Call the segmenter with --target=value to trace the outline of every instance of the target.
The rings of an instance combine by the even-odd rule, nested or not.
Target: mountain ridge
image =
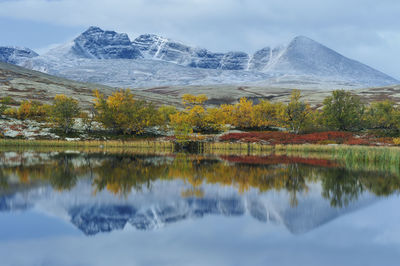
[[[203,48],[194,47],[154,34],[143,34],[131,40],[127,34],[102,29],[93,25],[70,42],[55,48],[40,56],[22,57],[13,63],[32,69],[63,77],[86,82],[94,82],[112,86],[129,87],[143,87],[177,85],[187,85],[244,84],[259,83],[263,85],[296,88],[341,88],[352,88],[385,86],[399,83],[399,81],[383,73],[357,61],[346,57],[327,47],[305,36],[296,36],[287,46],[273,47],[265,47],[252,54],[239,51],[234,51],[222,53],[213,52]]]

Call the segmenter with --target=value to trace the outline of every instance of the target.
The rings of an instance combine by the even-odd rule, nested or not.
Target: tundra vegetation
[[[179,109],[173,106],[166,106],[156,107],[153,103],[138,99],[128,90],[121,89],[108,96],[95,90],[93,106],[86,110],[80,110],[78,101],[64,95],[57,95],[51,105],[47,105],[34,101],[23,101],[18,105],[9,98],[2,98],[0,104],[0,115],[4,118],[11,117],[19,119],[30,119],[50,122],[53,127],[67,134],[71,133],[76,119],[80,118],[86,131],[91,132],[94,122],[100,123],[103,129],[116,135],[134,136],[143,134],[148,128],[156,128],[158,132],[174,132],[173,140],[186,141],[196,135],[198,139],[203,134],[218,133],[231,129],[250,131],[249,136],[245,135],[228,137],[225,141],[243,140],[247,138],[254,141],[264,140],[272,145],[279,138],[285,138],[295,139],[306,134],[319,138],[322,132],[349,132],[390,138],[392,144],[400,144],[400,113],[400,107],[391,101],[384,101],[368,103],[362,102],[359,97],[346,90],[336,90],[324,100],[322,106],[312,107],[302,99],[300,90],[293,90],[289,103],[275,102],[261,100],[257,105],[247,98],[242,98],[235,104],[223,104],[217,107],[206,107],[207,95],[183,95],[182,99],[183,109]],[[341,135],[340,139],[348,141],[344,144],[369,144],[353,138],[347,138]],[[331,139],[329,133],[324,141]],[[314,143],[309,138],[305,143]],[[277,130],[286,132],[272,133]],[[298,144],[302,142],[291,143]]]

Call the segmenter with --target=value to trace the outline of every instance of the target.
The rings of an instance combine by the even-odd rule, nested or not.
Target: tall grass
[[[285,146],[276,146],[275,149],[277,150],[289,152],[300,152],[304,154],[311,153],[325,153],[330,155],[334,159],[342,159],[350,163],[357,163],[362,162],[366,163],[383,162],[394,165],[400,165],[400,148],[396,147],[381,147],[369,146],[337,145],[333,146],[325,145],[289,145]]]
[[[272,153],[293,156],[315,158],[321,158],[334,160],[342,162],[347,168],[357,169],[387,171],[400,173],[400,147],[384,147],[366,146],[344,145],[316,145],[312,144],[292,145],[275,145],[275,146],[252,143],[210,143],[205,146],[205,152],[213,154],[236,155],[267,155]]]
[[[205,153],[228,155],[226,154],[237,155],[262,155],[269,154],[275,150],[274,146],[269,145],[265,145],[254,143],[238,143],[218,142],[212,143],[205,143],[204,148]]]
[[[206,152],[213,153],[237,153],[242,154],[247,152],[251,154],[277,152],[294,153],[292,152],[300,153],[305,155],[310,154],[323,153],[331,155],[331,157],[338,159],[344,159],[348,161],[366,162],[383,161],[392,164],[400,164],[400,147],[386,147],[366,146],[344,145],[320,145],[312,144],[290,145],[265,145],[254,143],[207,143],[204,149]]]
[[[19,148],[27,148],[34,149],[39,148],[68,149],[94,149],[103,150],[116,149],[125,150],[129,149],[138,150],[143,150],[166,151],[173,152],[174,147],[173,143],[169,142],[159,141],[118,141],[114,140],[108,141],[98,141],[94,140],[88,141],[76,141],[54,140],[18,140],[0,139],[0,148],[8,148],[12,149]]]
[[[318,145],[312,144],[290,145],[266,145],[254,143],[237,143],[216,142],[212,143],[204,143],[204,153],[218,154],[259,155],[281,152],[279,153],[294,153],[306,155],[317,154],[327,154],[333,159],[343,159],[349,162],[385,162],[389,164],[395,164],[400,165],[400,147],[394,147],[357,146],[353,145]],[[133,149],[145,149],[174,151],[174,143],[167,141],[147,141],[143,140],[135,141],[121,141],[117,140],[99,141],[95,140],[85,141],[46,140],[20,140],[0,139],[0,147],[6,147],[15,148],[19,147],[38,148],[42,147],[57,148],[96,148],[105,149],[110,148]]]

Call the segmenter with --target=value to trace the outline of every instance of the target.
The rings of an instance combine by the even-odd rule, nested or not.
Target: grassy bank
[[[16,148],[27,149],[88,149],[105,150],[114,149],[125,150],[129,149],[134,150],[143,150],[166,151],[173,152],[174,146],[173,142],[155,141],[76,141],[54,140],[18,140],[0,139],[0,147],[8,149],[14,149]]]
[[[318,145],[312,144],[290,145],[266,145],[254,143],[239,143],[215,142],[213,143],[200,143],[202,153],[215,154],[248,155],[264,155],[274,153],[296,154],[306,156],[314,154],[323,154],[332,159],[342,159],[347,161],[360,162],[385,162],[389,164],[393,164],[400,165],[400,147],[383,147],[367,146],[345,145]],[[53,140],[20,140],[0,139],[0,147],[12,149],[15,148],[67,148],[71,149],[80,148],[113,149],[117,149],[126,150],[130,149],[162,151],[174,152],[174,143],[167,141],[78,141]]]
[[[251,143],[239,143],[215,142],[213,143],[198,143],[203,154],[222,156],[226,155],[241,156],[256,156],[285,155],[290,157],[322,159],[336,161],[346,168],[356,170],[366,170],[384,172],[388,172],[400,175],[400,147],[386,147],[343,145],[317,145],[313,144],[291,145],[270,145]],[[162,141],[86,141],[42,140],[18,140],[0,139],[0,151],[29,151],[48,152],[57,151],[59,152],[72,150],[90,153],[105,152],[112,154],[124,153],[149,154],[169,154],[177,152],[174,142]]]
[[[264,156],[272,153],[276,155],[286,155],[292,157],[323,159],[337,161],[339,164],[347,169],[367,171],[373,171],[383,173],[392,173],[400,176],[400,147],[387,147],[365,146],[343,145],[317,145],[313,144],[291,145],[277,145],[273,146],[256,144],[222,143],[211,143],[205,146],[205,152],[212,154],[225,155],[251,155]]]
[[[278,153],[302,155],[303,156],[310,156],[319,154],[331,159],[337,159],[344,160],[348,162],[386,162],[387,164],[400,165],[400,147],[386,147],[366,146],[344,145],[317,145],[313,144],[291,145],[273,145],[275,146],[250,143],[206,143],[204,149],[205,152],[215,154],[242,154],[261,155],[273,152]]]

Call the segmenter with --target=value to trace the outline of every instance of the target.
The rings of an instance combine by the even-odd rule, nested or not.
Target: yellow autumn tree
[[[71,131],[74,124],[75,118],[79,116],[80,112],[80,107],[79,109],[78,101],[65,95],[56,95],[54,99],[54,104],[50,107],[51,113],[50,119],[54,122],[55,125],[61,129],[64,133],[68,133]]]
[[[235,107],[233,105],[227,104],[222,104],[219,109],[220,109],[221,115],[223,119],[222,123],[224,124],[233,125],[234,117],[233,115]]]
[[[254,127],[261,128],[275,127],[282,126],[282,124],[280,121],[280,117],[282,116],[285,109],[284,105],[281,103],[271,103],[270,101],[262,100],[261,99],[260,103],[254,106],[252,116],[252,123]]]
[[[189,132],[187,129],[189,127],[193,130],[202,132],[215,131],[219,131],[224,129],[225,121],[223,110],[219,108],[210,108],[206,109],[204,105],[207,100],[207,96],[203,94],[199,95],[194,95],[186,94],[182,96],[182,102],[186,109],[171,116],[171,124],[176,128],[185,129],[183,132]]]
[[[176,114],[178,111],[176,107],[167,105],[163,105],[157,109],[157,125],[160,126],[160,129],[165,130],[169,129],[168,128],[168,124],[169,126],[171,122],[171,115]]]
[[[204,118],[204,123],[209,130],[213,131],[224,131],[226,128],[226,119],[224,111],[222,108],[207,108],[206,114]]]
[[[233,125],[237,128],[246,129],[244,128],[249,128],[253,127],[253,102],[248,100],[248,99],[244,97],[239,100],[239,101],[234,107],[232,111],[233,111],[232,116],[232,125]]]
[[[179,128],[183,126],[193,128],[199,130],[203,127],[204,123],[205,110],[203,106],[204,102],[208,99],[203,95],[196,96],[194,95],[186,94],[182,96],[182,102],[185,107],[185,109],[181,111],[174,114],[170,115],[171,124],[175,129],[179,127]]]
[[[142,100],[135,99],[133,95],[128,88],[125,90],[121,89],[106,97],[97,90],[95,92],[95,107],[97,115],[96,116],[98,121],[102,123],[104,127],[126,134],[142,134],[145,128],[156,125],[157,121],[157,111],[153,104],[147,102]]]
[[[41,103],[37,101],[27,100],[26,101],[22,101],[20,105],[17,109],[12,109],[7,113],[11,116],[13,116],[19,119],[32,119],[41,121],[46,120],[48,114],[49,106]]]
[[[301,95],[299,90],[293,90],[291,95],[290,102],[286,106],[282,114],[281,119],[283,122],[289,129],[297,134],[306,126],[310,117],[312,110],[308,103],[301,101]]]
[[[193,107],[189,108],[188,107],[185,111],[187,115],[188,123],[195,129],[199,131],[203,130],[206,126],[205,119],[206,111],[204,107],[200,105],[194,105]]]
[[[188,106],[200,105],[204,105],[204,104],[208,99],[208,98],[205,94],[195,95],[188,94],[184,94],[182,97],[182,101],[183,105],[187,107]]]

